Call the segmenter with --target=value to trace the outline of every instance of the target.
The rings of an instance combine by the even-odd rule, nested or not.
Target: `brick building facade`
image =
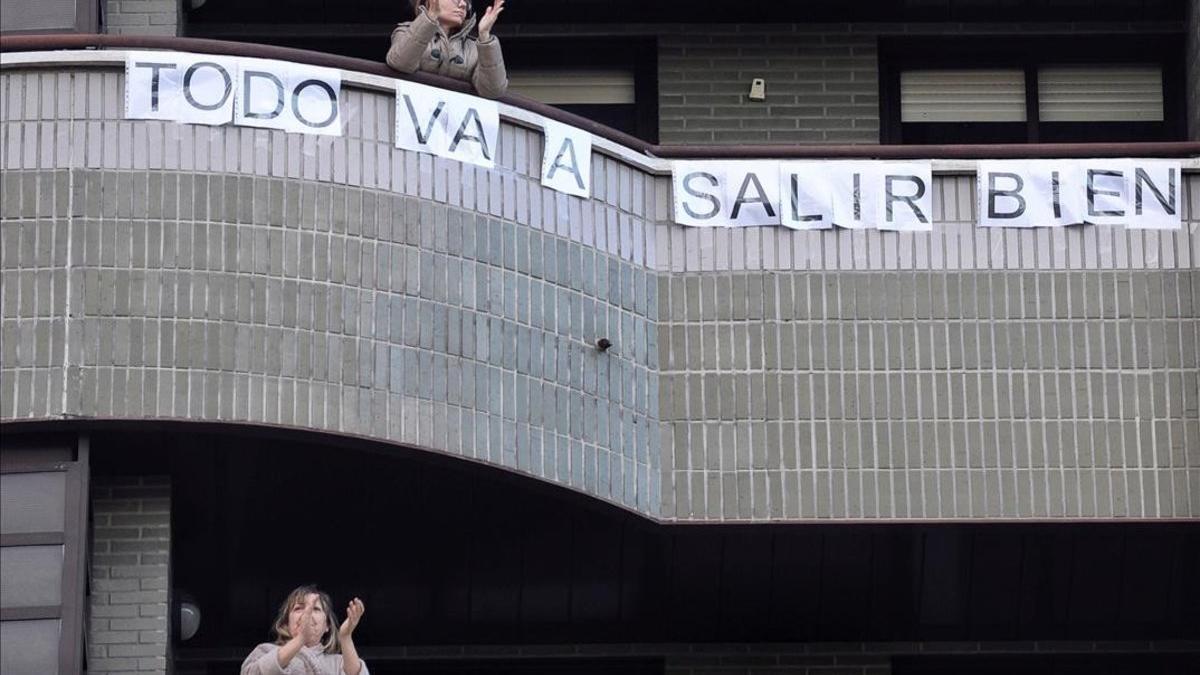
[[[823,2],[816,17],[727,24],[706,4],[692,23],[654,19],[620,26],[516,15],[500,34],[516,58],[549,40],[651,41],[658,61],[629,80],[653,92],[621,112],[652,119],[657,144],[643,149],[598,139],[589,199],[567,197],[541,186],[542,117],[516,98],[502,103],[499,158],[493,171],[392,147],[394,83],[369,70],[342,69],[344,137],[124,119],[124,48],[60,52],[6,46],[0,78],[0,267],[0,419],[5,423],[5,511],[40,495],[64,514],[46,525],[5,518],[4,560],[50,561],[51,578],[4,576],[5,672],[56,659],[61,672],[233,673],[293,584],[315,580],[368,601],[361,646],[374,672],[795,673],[1075,672],[1184,672],[1197,653],[1200,490],[1200,161],[1197,143],[1197,7],[1152,1],[1139,21],[1129,3],[1108,2],[1090,22],[1064,19],[1057,4],[1025,21],[994,21],[995,2],[951,18],[902,19],[876,3],[854,21]],[[1109,226],[983,230],[975,208],[974,158],[933,155],[933,231],[684,228],[672,221],[671,148],[702,146],[713,156],[762,157],[800,145],[860,145],[862,158],[912,141],[891,91],[896,60],[927,39],[1021,39],[1040,55],[1049,38],[1083,46],[1106,39],[1117,53],[1163,42],[1163,122],[1082,140],[1180,159],[1182,230],[1158,231]],[[235,37],[339,50],[339,40],[376,24],[304,27],[305,9],[268,39],[251,5],[237,27],[218,3],[111,0],[93,22],[113,35]],[[347,524],[323,509],[303,528],[277,516],[292,486],[312,481],[351,517]],[[351,539],[361,555],[279,556],[312,532]],[[185,642],[172,619],[185,592],[203,611],[200,633]],[[748,81],[766,79],[766,101],[747,101]],[[17,641],[40,648],[10,663]],[[1063,133],[1034,120],[1031,135]]]

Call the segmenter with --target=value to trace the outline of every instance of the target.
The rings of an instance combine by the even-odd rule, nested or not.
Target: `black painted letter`
[[[250,119],[276,119],[283,110],[285,105],[285,93],[283,84],[274,74],[264,71],[245,70],[243,74],[243,116]],[[276,102],[274,110],[270,112],[252,112],[252,79],[267,79],[274,84],[276,91]]]
[[[926,216],[919,208],[915,202],[924,196],[926,189],[925,183],[918,176],[908,175],[886,175],[885,180],[886,206],[886,222],[893,222],[893,203],[897,201],[905,202],[913,211],[920,223],[929,223]],[[894,195],[893,184],[896,179],[906,181],[916,185],[915,194],[908,196]]]
[[[419,143],[423,145],[428,144],[429,138],[436,120],[442,112],[445,104],[445,101],[439,101],[425,128],[423,133],[416,117],[416,113],[411,100],[408,94],[402,94],[403,98]]]
[[[740,188],[732,209],[731,218],[736,220],[742,205],[745,204],[758,203],[762,204],[767,216],[773,219],[776,215],[768,198],[756,174],[752,172],[748,172]],[[757,196],[752,199],[745,199],[747,190],[751,183],[753,183]]]
[[[1136,168],[1135,173],[1135,213],[1139,215],[1143,214],[1143,183],[1148,186],[1158,202],[1163,206],[1165,213],[1175,216],[1176,210],[1176,174],[1174,168],[1168,169],[1168,178],[1167,195],[1165,199],[1163,194],[1151,180],[1143,168]]]
[[[160,79],[160,71],[166,69],[173,70],[177,68],[176,64],[150,62],[135,62],[133,67],[152,69],[151,92],[151,110],[157,112],[159,103]]]
[[[1096,211],[1095,206],[1095,198],[1097,194],[1112,196],[1120,196],[1121,193],[1117,191],[1097,190],[1095,186],[1095,176],[1118,177],[1123,177],[1123,172],[1112,170],[1102,170],[1088,169],[1087,174],[1087,190],[1088,212],[1089,216],[1116,216],[1118,217],[1126,215],[1123,210],[1102,211]]]
[[[486,142],[485,133],[480,119],[477,112],[474,108],[469,108],[449,148],[449,152],[454,152],[461,141],[466,140],[470,140],[478,142],[482,148],[483,154],[486,159],[491,160],[490,152]],[[466,126],[473,119],[478,135],[466,134]]]
[[[988,174],[988,217],[994,219],[1004,219],[1017,218],[1024,214],[1026,207],[1026,201],[1020,193],[1024,186],[1024,182],[1020,175],[1014,173],[1000,172]],[[1001,213],[996,210],[997,197],[1008,197],[1016,200],[1017,208],[1011,212]],[[997,190],[996,181],[997,177],[1002,177],[1010,179],[1016,184],[1012,190]]]
[[[314,128],[323,128],[329,126],[338,116],[338,95],[329,84],[320,80],[310,79],[302,82],[294,89],[292,96],[292,107],[295,117],[305,125]],[[326,93],[330,104],[330,113],[328,117],[320,122],[313,122],[307,119],[302,115],[299,105],[301,94],[306,88],[316,86]]]
[[[792,220],[800,222],[819,222],[824,220],[823,216],[818,214],[814,215],[808,214],[801,216],[798,211],[799,176],[796,174],[790,174],[790,200]]]
[[[557,169],[561,168],[572,174],[575,178],[577,185],[580,190],[584,190],[585,186],[579,169],[572,138],[564,137],[563,143],[551,166],[547,175],[547,179],[553,179],[555,173]],[[563,156],[569,154],[569,164],[562,163]]]
[[[195,108],[206,111],[212,111],[220,109],[228,99],[232,92],[232,80],[230,74],[219,64],[212,62],[197,62],[188,68],[185,74],[183,83],[184,95],[187,101]],[[203,67],[207,67],[217,70],[221,75],[224,81],[224,93],[217,103],[209,105],[200,104],[191,94],[191,81],[196,72]]]
[[[683,209],[690,217],[698,219],[708,219],[713,217],[720,212],[720,203],[716,196],[709,194],[695,191],[691,186],[691,181],[698,177],[706,179],[714,188],[718,186],[719,182],[715,175],[705,172],[694,172],[686,175],[682,181],[682,185],[684,189],[689,195],[703,199],[709,202],[712,206],[712,210],[704,214],[700,214],[692,210],[686,201],[682,202]]]

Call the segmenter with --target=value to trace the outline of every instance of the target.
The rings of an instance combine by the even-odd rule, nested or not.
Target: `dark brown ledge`
[[[659,158],[682,159],[1008,159],[1112,157],[1200,157],[1200,142],[1006,144],[984,145],[888,145],[866,144],[824,145],[655,145],[593,121],[520,95],[510,94],[498,100],[550,119],[574,126],[635,151]],[[412,81],[453,91],[471,93],[472,89],[465,82],[423,73],[401,74],[382,63],[320,52],[261,44],[196,38],[87,34],[0,35],[0,52],[43,51],[73,49],[158,49],[282,60]]]

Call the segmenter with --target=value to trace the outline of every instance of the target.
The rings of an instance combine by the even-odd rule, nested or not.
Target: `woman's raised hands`
[[[360,599],[356,597],[348,605],[346,611],[346,617],[339,628],[339,639],[343,641],[349,639],[362,617],[365,611],[364,603]]]
[[[491,30],[503,9],[505,4],[505,0],[495,0],[494,4],[487,8],[484,13],[478,24],[479,36],[481,41],[487,41],[490,37]]]

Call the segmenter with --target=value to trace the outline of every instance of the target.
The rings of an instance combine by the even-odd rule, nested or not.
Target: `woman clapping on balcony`
[[[477,21],[469,0],[412,0],[415,20],[399,24],[392,34],[391,45],[386,58],[389,67],[405,73],[420,71],[446,76],[470,82],[479,95],[493,99],[504,94],[508,83],[499,41],[490,33],[504,7],[506,0],[496,0]],[[470,34],[477,26],[478,36]]]
[[[329,595],[314,586],[306,585],[294,589],[281,605],[272,628],[276,641],[258,645],[242,664],[241,675],[369,675],[366,665],[359,657],[352,636],[365,611],[363,602],[355,597],[347,607],[347,618],[339,625]]]

